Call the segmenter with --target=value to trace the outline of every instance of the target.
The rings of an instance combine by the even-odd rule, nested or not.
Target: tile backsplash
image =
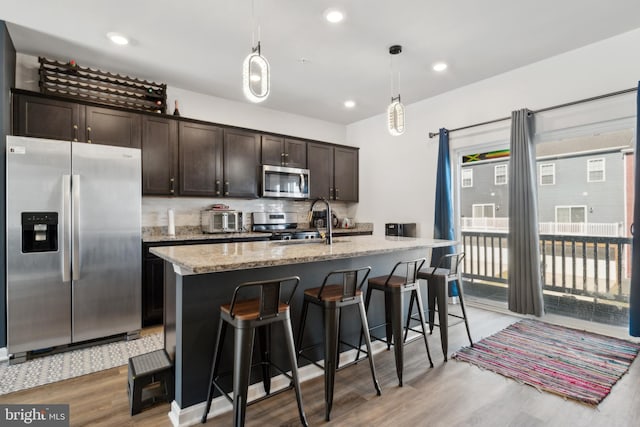
[[[312,201],[295,201],[283,199],[268,199],[264,198],[247,200],[243,199],[210,199],[175,197],[146,197],[142,197],[142,227],[157,227],[168,226],[168,209],[174,209],[175,223],[176,227],[183,226],[200,226],[200,211],[209,207],[214,204],[219,203],[227,205],[231,209],[243,212],[244,227],[248,230],[251,226],[251,212],[267,211],[272,212],[297,212],[298,224],[307,223],[308,213]],[[349,217],[353,218],[356,204],[336,201],[331,202],[332,210],[338,218]],[[321,209],[317,205],[316,209]]]

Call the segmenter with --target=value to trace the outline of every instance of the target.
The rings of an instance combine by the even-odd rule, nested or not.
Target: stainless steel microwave
[[[309,183],[310,171],[306,169],[267,165],[263,165],[262,170],[262,197],[292,198],[299,199],[304,199],[309,198]]]

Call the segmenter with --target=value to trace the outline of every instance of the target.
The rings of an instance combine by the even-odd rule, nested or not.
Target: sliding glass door
[[[542,125],[537,126],[536,141],[538,206],[541,264],[547,313],[559,314],[606,324],[623,326],[628,324],[631,240],[629,229],[632,216],[635,136],[632,117],[624,117],[618,120],[596,121],[592,116],[583,118],[580,125],[550,130]],[[491,150],[483,150],[481,144],[457,150],[457,207],[460,223],[460,237],[467,255],[465,265],[466,293],[478,302],[506,308],[508,267],[508,139],[500,146],[493,143]]]

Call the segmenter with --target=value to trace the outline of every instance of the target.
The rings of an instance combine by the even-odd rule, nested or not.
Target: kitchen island
[[[175,371],[175,399],[170,416],[174,425],[188,425],[198,420],[204,409],[216,331],[219,319],[219,306],[229,302],[235,286],[246,281],[264,280],[294,275],[301,277],[300,285],[290,304],[294,333],[297,333],[303,290],[319,286],[327,273],[333,270],[372,266],[371,277],[388,274],[398,261],[429,256],[430,248],[455,244],[453,241],[396,237],[363,236],[335,237],[333,245],[295,241],[269,241],[158,247],[150,249],[152,253],[165,260],[165,348],[174,361]],[[342,319],[341,336],[344,341],[357,343],[359,336],[359,324],[356,310],[345,313]],[[374,295],[369,312],[370,326],[381,324],[384,318],[382,296]],[[311,342],[321,342],[322,323],[320,313],[310,313],[307,323],[307,330],[312,332]],[[231,342],[227,341],[220,371],[228,371],[231,366]],[[274,344],[272,359],[281,366],[288,366],[285,354],[278,354],[280,347]],[[281,331],[274,327],[272,338],[274,343],[282,339]],[[317,359],[323,358],[319,346],[316,355]],[[252,383],[259,382],[260,376],[252,376]],[[225,399],[223,407],[229,407]]]

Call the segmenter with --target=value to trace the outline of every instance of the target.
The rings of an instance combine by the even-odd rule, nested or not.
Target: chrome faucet
[[[323,198],[319,198],[314,200],[310,207],[309,214],[310,221],[311,221],[313,209],[316,203],[320,201],[324,203],[326,207],[326,216],[325,223],[326,221],[327,234],[325,237],[325,243],[331,245],[332,243],[332,218],[331,207],[329,201]]]

